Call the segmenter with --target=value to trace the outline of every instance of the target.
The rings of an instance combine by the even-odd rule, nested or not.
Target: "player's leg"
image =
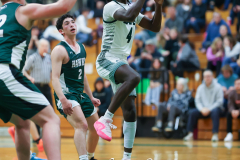
[[[86,118],[88,125],[88,129],[89,131],[87,141],[87,147],[88,157],[90,160],[93,156],[94,158],[94,153],[97,145],[98,143],[99,137],[94,127],[94,124],[99,118],[97,113],[96,113],[91,116],[87,118]]]
[[[48,159],[49,160],[59,160],[61,159],[60,152],[60,120],[58,116],[55,113],[51,105],[49,105],[46,107],[30,119],[34,122],[43,128],[43,142],[44,148],[46,152]]]
[[[19,160],[29,160],[30,158],[30,131],[29,133],[30,126],[30,122],[29,120],[25,120],[25,121],[18,116],[13,114],[10,120],[11,123],[15,124],[15,143],[18,159]]]
[[[67,116],[67,119],[72,126],[73,126],[75,130],[74,137],[74,141],[79,157],[80,160],[88,160],[87,152],[86,147],[86,135],[88,127],[88,125],[84,115],[80,106],[79,105],[73,108],[73,114],[71,116]]]
[[[30,133],[32,137],[32,138],[37,145],[37,147],[39,151],[39,152],[43,152],[44,151],[43,144],[42,140],[37,129],[36,125],[31,121],[30,124]]]
[[[114,76],[117,83],[121,83],[121,87],[119,87],[114,96],[109,106],[108,111],[114,114],[115,112],[121,105],[124,101],[135,88],[139,84],[140,80],[140,75],[135,71],[128,65],[127,64],[119,67],[116,71]]]
[[[127,160],[131,159],[131,155],[134,142],[136,131],[137,124],[136,119],[136,115],[135,100],[135,96],[130,96],[122,103],[121,107],[123,112],[124,122],[123,128],[124,140],[124,149],[123,160]]]

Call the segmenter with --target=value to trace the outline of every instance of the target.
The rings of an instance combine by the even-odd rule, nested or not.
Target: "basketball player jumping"
[[[113,90],[115,94],[109,107],[104,116],[99,119],[94,125],[95,128],[99,136],[106,140],[111,141],[112,137],[111,128],[113,128],[112,119],[116,110],[121,106],[122,108],[124,120],[123,130],[124,138],[124,151],[123,160],[131,160],[131,154],[135,137],[136,127],[136,114],[135,103],[134,105],[136,94],[135,87],[140,83],[140,75],[130,67],[127,62],[127,58],[130,54],[131,51],[136,24],[138,24],[142,27],[152,31],[157,32],[161,29],[162,9],[163,0],[155,0],[156,3],[155,8],[155,14],[151,20],[141,14],[140,12],[144,4],[145,0],[139,0],[130,6],[127,4],[127,0],[113,0],[105,5],[103,12],[103,32],[101,52],[97,59],[96,64],[98,74],[103,78],[108,79],[111,83]]]

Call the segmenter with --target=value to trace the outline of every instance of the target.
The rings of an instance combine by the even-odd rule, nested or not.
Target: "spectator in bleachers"
[[[236,39],[237,43],[236,44],[232,37],[226,37],[224,40],[225,56],[223,60],[223,64],[221,65],[225,65],[228,64],[233,68],[233,72],[237,74],[238,75],[240,75],[240,69],[238,68],[240,68],[237,63],[238,62],[236,62],[239,56],[240,52],[240,35],[238,34],[237,33]]]
[[[140,36],[144,42],[145,41],[156,37],[157,33],[151,31],[146,29],[143,29],[142,31],[136,34],[136,36]],[[144,15],[148,18],[151,19],[153,18],[153,15],[151,11],[146,11]]]
[[[175,28],[176,28],[179,33],[181,33],[183,31],[184,23],[181,17],[176,16],[176,11],[175,7],[169,7],[168,10],[169,19],[166,20],[165,24],[165,28],[163,29],[168,30]]]
[[[213,17],[213,21],[208,25],[206,33],[207,33],[207,35],[203,43],[202,44],[202,48],[203,46],[202,52],[205,52],[206,51],[206,47],[207,49],[211,44],[215,38],[220,36],[220,34],[219,30],[222,25],[223,25],[227,26],[228,32],[228,34],[231,34],[231,31],[228,25],[227,24],[222,18],[220,14],[221,13],[214,12]]]
[[[221,73],[217,78],[218,82],[222,87],[222,88],[224,95],[224,107],[226,111],[227,108],[227,102],[229,93],[234,89],[234,82],[238,77],[237,75],[233,73],[233,69],[228,65],[226,65],[222,67],[221,71],[222,75]]]
[[[223,102],[223,93],[221,85],[217,83],[218,82],[214,79],[212,71],[208,70],[203,73],[204,79],[203,83],[199,86],[196,93],[195,100],[196,109],[189,110],[189,114],[187,127],[188,135],[183,139],[187,141],[194,139],[193,138],[193,132],[194,128],[197,124],[198,119],[201,118],[211,117],[213,123],[213,127],[212,132],[213,132],[212,141],[218,141],[219,120],[221,115],[224,113]]]
[[[113,93],[110,81],[106,79],[104,81],[104,87],[109,90],[110,90],[111,94],[112,92],[111,96],[112,98],[113,94]]]
[[[141,54],[144,48],[144,44],[145,45],[142,39],[141,35],[135,35],[134,42],[136,44],[137,48],[135,52],[135,55],[130,57],[129,59],[128,57],[128,62],[130,66],[132,63],[136,66],[136,70],[140,69],[139,68],[139,65],[141,61]]]
[[[207,9],[206,5],[202,3],[202,0],[195,0],[196,3],[193,6],[191,10],[190,15],[189,14],[190,19],[187,20],[186,25],[186,32],[189,33],[190,28],[193,28],[196,33],[200,33],[200,29],[205,27],[206,16],[205,16]]]
[[[217,76],[218,76],[221,70],[222,62],[222,61],[224,57],[224,52],[223,43],[221,39],[222,38],[215,38],[214,42],[212,44],[208,49],[206,55],[208,60],[207,69],[214,71],[216,71]]]
[[[152,62],[152,65],[150,73],[150,85],[146,93],[146,95],[144,103],[147,105],[152,105],[150,104],[157,106],[159,105],[161,92],[163,91],[163,87],[166,92],[168,89],[168,72],[164,66],[163,67],[161,60],[160,62],[159,58],[154,58]]]
[[[159,132],[163,131],[162,130],[163,125],[167,118],[167,126],[165,129],[165,131],[169,132],[173,130],[173,123],[176,116],[178,116],[188,109],[188,104],[191,97],[191,93],[188,89],[187,82],[187,80],[183,78],[179,78],[177,81],[177,84],[176,89],[173,90],[169,99],[168,102],[164,102],[160,104],[159,105],[158,110],[158,114],[156,118],[156,122],[155,126],[152,127],[152,131]]]
[[[100,0],[96,2],[96,9],[94,9],[94,13],[93,17],[103,17],[103,8],[105,4],[104,1],[100,1]]]
[[[174,56],[179,50],[178,37],[178,33],[176,29],[171,29],[169,34],[170,38],[168,41],[167,39],[164,49],[165,50],[167,51],[162,52],[162,54],[164,57],[164,64],[168,70],[169,68],[170,70],[170,63],[171,61],[175,61],[176,59],[176,55],[174,58]]]
[[[224,140],[225,141],[233,141],[232,128],[232,119],[235,119],[240,118],[240,79],[236,79],[234,85],[235,90],[233,90],[229,93],[228,100],[228,106],[227,123],[227,133],[228,133]]]
[[[162,33],[158,33],[155,39],[156,40],[156,44],[157,50],[161,53],[162,53],[166,50],[164,50],[164,46],[166,45],[166,39]]]
[[[93,39],[92,35],[93,31],[91,28],[87,27],[88,16],[90,11],[90,10],[86,8],[82,10],[82,14],[78,16],[76,20],[77,30],[78,33],[77,33],[76,37],[79,43],[83,43],[87,45],[91,45],[92,39]]]
[[[178,17],[182,17],[184,23],[184,25],[187,19],[188,19],[191,8],[191,0],[184,0],[183,3],[177,5],[176,10],[176,14]]]
[[[37,51],[39,39],[40,30],[39,29],[37,26],[33,26],[31,32],[31,37],[28,48],[27,54],[27,58]]]
[[[93,96],[101,101],[101,105],[99,106],[98,107],[98,113],[99,117],[103,116],[108,108],[111,102],[112,94],[110,90],[105,88],[104,86],[104,82],[102,78],[100,77],[98,78],[97,78],[94,85],[95,89],[93,93]]]
[[[156,41],[155,43],[154,39],[150,39],[145,42],[145,51],[141,53],[141,58],[140,67],[144,69],[150,69],[152,62],[153,59],[156,58],[160,59],[163,56],[157,51],[156,46]],[[148,78],[148,72],[143,72],[142,74],[142,78]]]
[[[56,40],[60,41],[64,39],[63,37],[57,29],[56,26],[57,18],[54,18],[52,21],[52,25],[49,25],[45,30],[43,34],[43,38],[47,39],[50,43],[52,40]]]
[[[219,30],[220,36],[219,36],[223,41],[224,39],[224,38],[228,36],[231,37],[231,34],[228,33],[228,30],[226,25],[221,25]]]
[[[237,31],[239,34],[240,22],[240,1],[238,0],[233,0],[233,12],[235,13],[232,13],[236,15],[238,19],[237,27]],[[231,20],[234,21],[234,19]]]
[[[177,57],[175,63],[173,60],[171,63],[171,69],[172,73],[176,76],[183,77],[184,70],[185,71],[194,71],[199,69],[200,67],[200,65],[198,57],[194,49],[194,45],[190,42],[188,41],[188,37],[186,36],[181,36],[179,40],[180,49],[179,50],[176,57]]]

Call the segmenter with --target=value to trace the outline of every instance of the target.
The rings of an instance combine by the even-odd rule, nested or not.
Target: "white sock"
[[[79,160],[89,160],[88,157],[88,155],[81,155],[79,158]]]
[[[162,121],[158,120],[157,123],[157,127],[162,127]]]
[[[105,113],[104,117],[110,119],[112,119],[114,115],[115,114],[111,113],[108,109]]]
[[[131,159],[131,154],[133,153],[124,152],[123,157],[123,159]]]
[[[88,153],[87,151],[88,158],[91,159],[93,156],[94,158],[94,153]]]
[[[124,121],[123,129],[124,139],[124,147],[127,148],[133,148],[134,141],[136,132],[136,126],[137,122],[136,121],[134,122],[128,122]]]

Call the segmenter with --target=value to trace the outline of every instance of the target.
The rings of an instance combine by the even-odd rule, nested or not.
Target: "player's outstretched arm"
[[[162,16],[162,5],[164,1],[165,0],[155,0],[156,4],[155,5],[155,13],[153,17],[153,19],[150,19],[146,17],[143,17],[140,23],[139,24],[141,27],[149,30],[155,32],[159,32],[161,28]]]
[[[115,20],[123,21],[128,22],[134,22],[136,17],[138,16],[144,4],[145,0],[139,0],[131,6],[128,10],[126,10],[123,8],[119,9],[115,12],[113,16]]]
[[[62,46],[56,46],[53,50],[51,54],[52,66],[52,83],[54,90],[62,104],[63,110],[65,114],[70,115],[73,113],[72,106],[70,102],[67,99],[63,93],[60,82],[60,77],[62,64],[65,57],[66,51]]]
[[[33,4],[28,4],[25,6],[18,8],[20,15],[24,15],[28,17],[29,20],[34,20],[50,18],[58,17],[64,14],[65,14],[70,11],[76,2],[78,0],[60,0],[55,3],[53,3],[45,5],[38,4],[32,3]]]

